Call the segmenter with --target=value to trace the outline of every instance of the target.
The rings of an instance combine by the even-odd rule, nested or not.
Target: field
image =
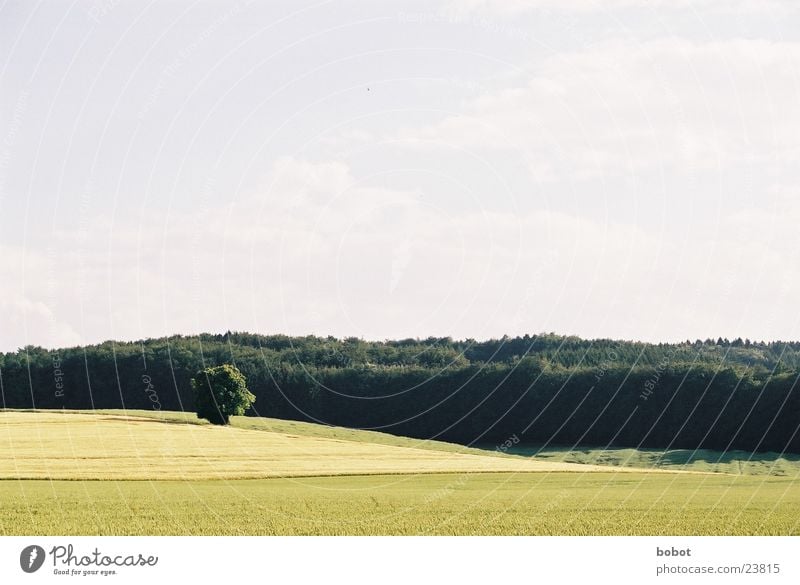
[[[793,476],[660,472],[594,466],[501,455],[445,444],[270,419],[234,419],[234,428],[214,428],[182,413],[108,413],[0,412],[0,483],[0,534],[354,534],[638,534],[649,535],[674,534],[800,534],[800,482]]]
[[[222,481],[0,481],[0,525],[3,534],[250,534],[494,534],[498,535],[569,534],[631,534],[654,535],[704,534],[799,534],[800,490],[788,479],[774,478],[767,481],[754,477],[595,473],[529,473],[521,474],[445,474],[406,476],[368,476]]]
[[[564,462],[608,466],[613,466],[710,473],[722,473],[738,475],[768,475],[790,477],[800,480],[800,456],[792,454],[766,453],[751,453],[743,451],[730,451],[724,452],[701,449],[696,450],[680,449],[669,450],[610,448],[604,449],[526,445],[509,447],[507,453],[536,458],[541,461]]]
[[[499,456],[482,451],[459,448],[443,451],[419,441],[399,439],[394,445],[372,442],[369,435],[356,440],[324,435],[324,426],[261,420],[262,428],[252,428],[253,423],[240,417],[232,427],[181,423],[178,418],[152,418],[141,415],[100,413],[8,412],[0,415],[0,478],[27,479],[114,479],[145,480],[252,479],[256,478],[442,472],[455,473],[598,470],[603,468],[554,461],[542,462],[530,458]],[[315,434],[303,433],[307,427],[318,427]]]

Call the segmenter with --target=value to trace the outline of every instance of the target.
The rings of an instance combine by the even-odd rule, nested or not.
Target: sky
[[[226,330],[378,339],[438,336],[478,339],[545,332],[654,342],[703,338],[800,339],[800,255],[800,5],[792,0],[438,0],[394,2],[310,1],[264,2],[102,0],[45,2],[7,0],[0,5],[0,352],[33,345],[52,347]]]

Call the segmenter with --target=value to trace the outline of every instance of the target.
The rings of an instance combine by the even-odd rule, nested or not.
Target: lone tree
[[[255,396],[246,388],[246,380],[242,373],[234,365],[227,364],[219,366],[206,368],[200,371],[192,378],[191,382],[194,392],[197,416],[206,419],[213,424],[224,425],[229,424],[229,417],[233,415],[243,415],[255,400]]]

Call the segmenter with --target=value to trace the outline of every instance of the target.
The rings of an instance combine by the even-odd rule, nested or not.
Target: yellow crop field
[[[38,535],[257,534],[480,534],[645,535],[668,534],[800,534],[800,484],[795,477],[644,470],[563,462],[545,458],[516,457],[444,443],[289,421],[236,417],[229,428],[210,426],[188,413],[0,411],[0,534]]]
[[[31,479],[159,479],[188,480],[211,479],[248,479],[326,475],[511,472],[600,471],[604,467],[552,461],[543,462],[521,457],[502,457],[471,450],[449,452],[426,448],[382,444],[321,436],[309,436],[278,431],[181,423],[133,415],[42,412],[2,412],[0,416],[0,478]]]

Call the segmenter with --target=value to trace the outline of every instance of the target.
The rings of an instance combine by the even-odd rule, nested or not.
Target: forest
[[[357,338],[266,336],[239,331],[99,344],[54,350],[31,346],[0,355],[0,390],[3,408],[194,410],[190,378],[203,367],[231,362],[243,372],[256,399],[251,415],[383,431],[399,435],[469,444],[502,444],[512,437],[530,445],[607,446],[763,451],[800,453],[800,389],[800,342],[711,339],[658,344],[546,334],[479,341],[439,338],[369,341]]]

